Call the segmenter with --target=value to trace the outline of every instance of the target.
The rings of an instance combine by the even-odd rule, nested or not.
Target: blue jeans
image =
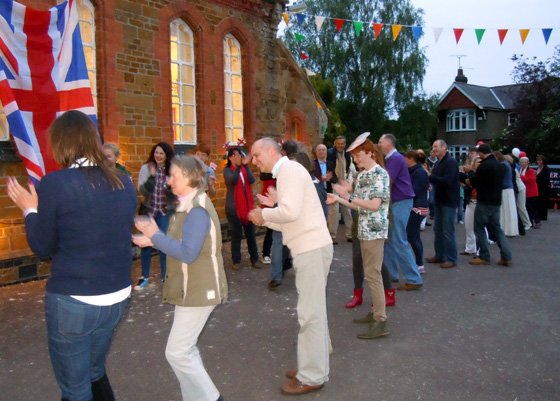
[[[141,255],[142,275],[144,278],[148,278],[150,274],[150,269],[153,247],[145,247],[141,249]],[[166,233],[169,225],[169,215],[162,215],[158,213],[154,218],[160,230],[164,233]],[[162,280],[165,280],[166,268],[166,254],[160,251],[159,254],[160,260],[161,276]]]
[[[272,246],[271,269],[271,280],[281,281],[283,277],[283,252],[282,235],[281,231],[272,230]]]
[[[420,235],[420,226],[425,216],[419,214],[411,211],[407,225],[406,229],[407,231],[407,238],[412,248],[414,253],[417,266],[423,266],[423,246]]]
[[[92,382],[99,380],[105,375],[105,361],[111,342],[114,330],[121,318],[128,305],[128,299],[110,306],[98,306],[86,304],[66,295],[55,294],[47,292],[45,296],[45,311],[48,335],[48,345],[51,362],[55,376],[62,393],[62,398],[74,401],[90,401],[93,397],[91,389]]]
[[[413,203],[412,198],[391,203],[390,207],[392,219],[392,225],[389,231],[389,241],[384,244],[384,262],[393,280],[398,280],[399,276],[398,271],[399,266],[407,283],[416,284],[422,284],[423,282],[418,270],[412,251],[407,240],[406,229]]]
[[[231,237],[231,250],[233,263],[237,264],[241,262],[241,247],[242,231],[244,231],[251,262],[258,262],[259,258],[258,250],[256,241],[255,228],[254,224],[250,222],[246,224],[242,224],[237,215],[226,211]]]
[[[434,221],[434,241],[435,257],[442,262],[450,262],[456,264],[457,262],[457,250],[455,232],[455,224],[456,208],[444,206],[435,205],[434,212],[435,212]]]
[[[478,247],[479,247],[479,257],[484,260],[490,262],[490,256],[485,226],[488,231],[488,235],[496,241],[500,249],[501,260],[510,261],[512,258],[512,253],[508,242],[500,225],[500,205],[496,206],[477,203],[474,214],[474,230]]]

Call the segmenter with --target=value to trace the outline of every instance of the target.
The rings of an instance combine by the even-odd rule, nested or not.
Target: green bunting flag
[[[485,29],[475,29],[475,31],[477,39],[479,45],[485,32]]]
[[[304,35],[297,33],[294,34],[296,42],[301,42],[305,39]]]
[[[361,32],[363,28],[364,23],[360,21],[355,21],[353,22],[354,30],[357,38],[358,37],[359,37]]]

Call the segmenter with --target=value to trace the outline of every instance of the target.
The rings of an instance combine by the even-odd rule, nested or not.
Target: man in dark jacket
[[[456,266],[457,260],[457,251],[454,219],[459,202],[460,194],[460,188],[458,164],[456,160],[447,151],[447,145],[445,141],[439,139],[433,142],[433,151],[438,160],[434,165],[429,180],[433,186],[435,191],[434,214],[434,233],[435,239],[434,243],[435,253],[434,257],[425,259],[429,263],[439,263],[441,268],[451,268]]]
[[[474,230],[479,250],[479,255],[468,262],[472,265],[488,265],[490,262],[490,256],[485,228],[487,229],[491,238],[495,239],[500,249],[501,258],[497,263],[504,266],[510,266],[512,259],[512,253],[508,242],[500,225],[500,211],[502,192],[502,182],[505,171],[505,166],[497,161],[493,155],[490,146],[486,144],[482,144],[478,146],[479,155],[483,159],[472,178],[470,178],[470,185],[477,190],[477,204],[475,209],[474,222]]]

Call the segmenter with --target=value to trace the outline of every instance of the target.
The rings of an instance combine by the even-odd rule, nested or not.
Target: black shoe
[[[268,284],[268,288],[271,290],[276,288],[280,286],[283,283],[279,280],[271,280]]]

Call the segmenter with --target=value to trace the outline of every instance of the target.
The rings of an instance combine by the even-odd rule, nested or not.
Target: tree
[[[533,159],[538,154],[542,154],[550,161],[560,162],[560,47],[557,47],[553,57],[545,61],[538,61],[534,58],[528,59],[520,55],[514,55],[511,59],[517,63],[514,69],[513,75],[516,82],[524,85],[520,89],[516,101],[515,112],[517,116],[514,126],[503,133],[496,141],[496,145],[506,148],[521,147]]]
[[[336,87],[339,100],[334,102],[333,106],[350,132],[347,136],[349,140],[363,131],[371,131],[375,128],[382,127],[387,115],[403,107],[418,91],[424,75],[426,59],[412,33],[410,26],[422,26],[421,11],[414,8],[408,0],[307,0],[306,20],[302,24],[292,23],[284,36],[284,42],[297,59],[302,51],[310,58],[302,61],[303,66],[332,81]],[[344,25],[339,33],[331,19],[325,21],[320,31],[316,30],[315,16],[346,19]],[[397,40],[393,40],[389,23],[405,24]],[[387,24],[375,40],[371,21],[382,22]],[[364,25],[360,31],[359,27],[362,21]]]
[[[429,149],[436,137],[438,124],[437,107],[439,100],[439,95],[436,94],[429,97],[417,96],[413,98],[411,102],[399,110],[399,118],[392,130],[396,135],[398,139],[399,150],[420,149]]]

